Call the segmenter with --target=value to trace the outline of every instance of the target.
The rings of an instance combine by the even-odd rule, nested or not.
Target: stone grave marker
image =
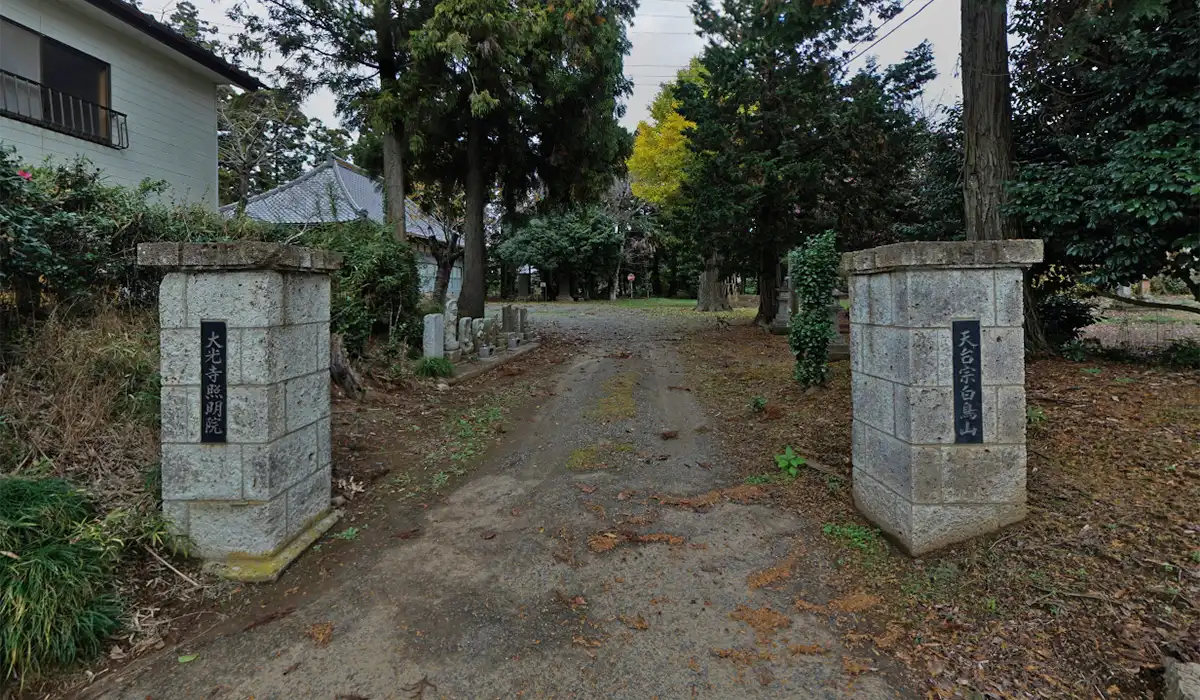
[[[444,357],[444,345],[445,339],[444,318],[442,314],[428,314],[424,316],[423,357],[440,358]]]

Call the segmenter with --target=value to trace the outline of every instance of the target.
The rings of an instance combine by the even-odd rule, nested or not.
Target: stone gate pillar
[[[331,475],[330,398],[330,272],[341,266],[341,254],[275,244],[246,242],[221,244],[139,244],[138,264],[168,269],[160,287],[161,460],[163,511],[177,532],[190,538],[196,554],[210,561],[223,575],[243,580],[271,580],[338,518],[330,509]]]
[[[1022,269],[1042,260],[1041,240],[1006,241],[900,243],[845,255],[843,261],[851,280],[851,322],[853,495],[856,507],[914,556],[991,531],[1026,517],[1026,468]]]

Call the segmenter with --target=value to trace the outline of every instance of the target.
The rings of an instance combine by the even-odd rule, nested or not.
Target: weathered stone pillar
[[[789,331],[789,326],[792,315],[791,304],[791,277],[786,275],[777,292],[776,314],[768,328],[771,333],[778,335],[786,335]]]
[[[1008,241],[901,243],[845,255],[843,263],[851,276],[851,351],[853,406],[853,490],[856,507],[915,556],[1017,522],[1026,516],[1026,471],[1022,269],[1042,260],[1041,240],[1012,240]]]
[[[443,358],[444,354],[445,333],[444,316],[439,314],[428,314],[423,317],[423,345],[422,349],[424,357]]]
[[[829,361],[844,361],[850,359],[849,328],[849,312],[842,306],[842,300],[847,298],[848,294],[835,289],[833,293],[833,300],[830,307],[830,316],[833,327],[834,335],[828,346],[828,355]]]
[[[209,560],[226,576],[244,580],[271,580],[338,518],[330,509],[331,470],[330,337],[330,272],[341,266],[341,254],[275,244],[250,242],[221,244],[144,243],[138,247],[138,264],[168,269],[160,287],[161,458],[163,511],[177,532],[190,538],[197,555]]]

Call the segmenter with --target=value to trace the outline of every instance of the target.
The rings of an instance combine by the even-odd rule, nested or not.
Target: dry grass
[[[63,476],[86,487],[93,498],[107,510],[117,507],[145,509],[154,505],[147,491],[147,469],[158,461],[158,349],[157,324],[150,314],[107,310],[85,320],[74,321],[51,317],[29,337],[20,352],[20,361],[6,373],[0,390],[3,424],[0,428],[0,471],[14,476]]]

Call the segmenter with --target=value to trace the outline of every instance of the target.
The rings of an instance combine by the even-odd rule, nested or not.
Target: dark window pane
[[[73,131],[106,138],[109,132],[107,103],[108,93],[108,66],[103,62],[70,49],[56,42],[43,40],[42,45],[42,79],[46,118],[50,121]]]

